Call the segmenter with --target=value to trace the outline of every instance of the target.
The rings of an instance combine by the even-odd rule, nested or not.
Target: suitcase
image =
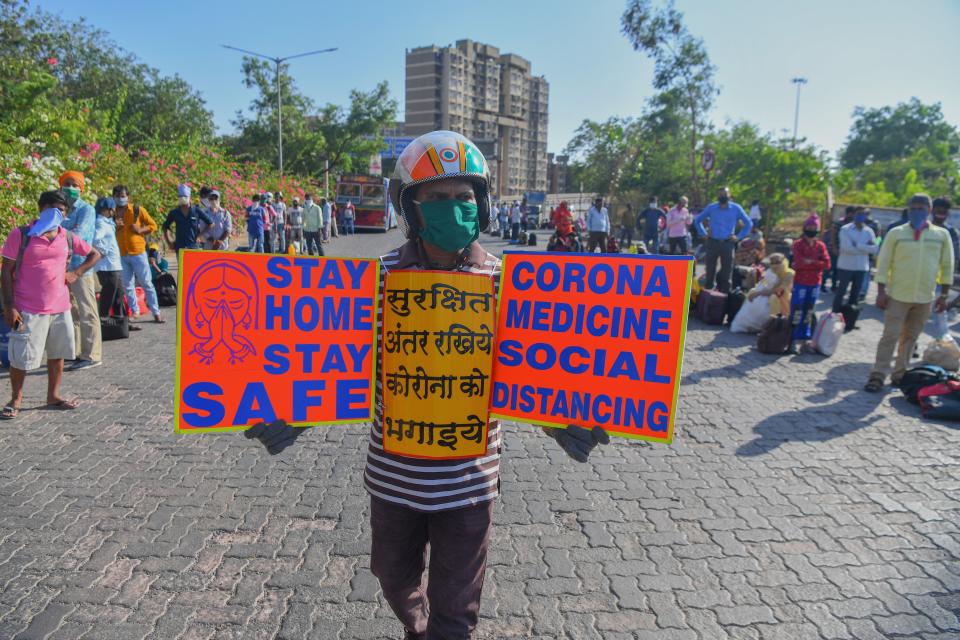
[[[849,332],[856,328],[856,324],[860,311],[860,307],[857,305],[844,304],[841,308],[840,313],[842,314],[844,321],[844,331]]]
[[[746,299],[746,294],[740,289],[736,289],[727,296],[725,312],[726,324],[732,323],[733,319],[739,311]]]
[[[700,320],[708,324],[717,325],[723,325],[728,295],[714,290],[702,290],[698,296],[697,311],[697,315]]]
[[[761,353],[779,355],[785,353],[791,342],[792,328],[788,319],[782,315],[779,315],[770,317],[758,335],[757,348]]]
[[[121,317],[112,316],[110,317],[100,317],[101,329],[101,339],[105,341],[129,338],[130,329],[129,318],[125,316]]]
[[[537,241],[536,234],[533,233],[529,233],[527,239],[527,246],[536,246]]]

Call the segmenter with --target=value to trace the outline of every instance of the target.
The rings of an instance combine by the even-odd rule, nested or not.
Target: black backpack
[[[174,277],[170,274],[166,272],[159,275],[155,282],[155,286],[159,305],[165,307],[176,306],[177,302],[177,283]]]
[[[908,401],[914,404],[919,404],[918,396],[918,392],[925,387],[950,380],[959,380],[960,376],[954,373],[950,373],[941,367],[933,365],[922,365],[910,369],[902,376],[899,387]]]
[[[860,313],[860,307],[857,305],[846,304],[842,306],[840,311],[844,319],[844,332],[850,332],[856,328],[856,323]]]
[[[742,289],[736,288],[728,294],[726,302],[725,312],[726,323],[730,324],[742,306],[746,299],[746,295]]]

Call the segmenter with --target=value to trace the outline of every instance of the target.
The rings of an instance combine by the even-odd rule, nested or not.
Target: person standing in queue
[[[715,285],[720,292],[726,293],[730,292],[734,253],[738,242],[748,236],[753,226],[752,222],[740,205],[730,199],[730,190],[723,186],[718,192],[717,201],[709,205],[695,217],[694,224],[699,235],[706,238],[706,268],[704,288],[713,289]],[[702,224],[709,221],[709,234]],[[742,227],[737,234],[737,222],[742,223]],[[718,260],[720,264],[719,274],[716,273]]]
[[[74,325],[76,352],[76,359],[68,368],[72,370],[96,367],[102,365],[102,343],[98,304],[93,271],[85,270],[83,277],[73,280],[69,286],[72,299],[72,314]],[[71,207],[69,214],[62,224],[63,229],[71,231],[88,245],[92,244],[95,235],[96,215],[94,207],[82,199],[85,183],[84,174],[78,171],[68,171],[61,175],[59,182]],[[84,256],[74,254],[67,268],[77,271],[84,260]]]
[[[420,459],[384,452],[382,436],[383,395],[380,380],[376,381],[376,407],[364,477],[371,504],[370,519],[372,538],[370,569],[378,579],[386,600],[403,625],[407,639],[471,638],[478,620],[495,499],[499,492],[498,474],[502,432],[497,420],[488,422],[488,449],[482,457],[456,461]],[[428,269],[484,275],[498,283],[501,261],[478,244],[479,233],[486,228],[490,216],[489,169],[481,152],[469,139],[451,131],[435,131],[415,139],[400,156],[389,189],[407,243],[380,258],[382,279],[391,271]],[[584,463],[595,446],[610,441],[603,429],[574,427],[546,430],[571,458]],[[270,453],[278,453],[293,443],[304,430],[280,421],[268,425],[261,423],[244,432],[247,438],[259,440]],[[437,167],[423,160],[440,149],[461,149],[466,158],[441,161]],[[429,575],[425,589],[422,582],[429,551]],[[383,321],[380,301],[377,321]]]
[[[876,279],[878,286],[876,306],[884,311],[883,332],[877,347],[875,361],[865,387],[868,392],[880,392],[889,374],[892,384],[898,387],[906,370],[918,338],[932,311],[941,312],[946,310],[949,287],[953,284],[954,256],[950,235],[946,229],[930,224],[931,199],[927,194],[917,193],[910,198],[906,224],[891,227],[884,238],[878,255]],[[896,349],[896,361],[891,369],[891,362]]]
[[[789,353],[814,352],[808,342],[812,337],[814,328],[812,319],[814,308],[818,300],[824,272],[830,269],[831,261],[826,243],[819,239],[821,224],[818,214],[812,213],[803,224],[803,237],[795,241],[792,246],[792,265],[795,273],[790,310],[790,322],[792,326],[792,337]]]
[[[610,222],[607,208],[603,206],[603,201],[602,197],[597,197],[587,214],[588,252],[593,254],[598,246],[602,254],[607,248],[607,240],[610,230]]]
[[[134,317],[139,317],[141,311],[136,294],[137,283],[143,288],[147,305],[157,323],[163,323],[154,282],[156,278],[152,273],[147,247],[147,237],[158,231],[158,226],[145,207],[130,202],[128,188],[124,185],[115,185],[112,190],[116,214],[117,240],[121,256],[123,285],[127,302]]]
[[[100,258],[100,254],[76,234],[62,228],[65,214],[78,199],[77,195],[68,195],[59,190],[43,192],[38,201],[39,215],[31,224],[12,229],[1,249],[0,293],[2,297],[4,318],[10,329],[9,341],[11,400],[0,410],[0,419],[14,420],[21,410],[23,389],[27,372],[39,367],[45,354],[47,367],[47,408],[54,410],[74,410],[78,402],[63,398],[60,393],[65,361],[74,358],[75,334],[70,315],[71,307],[69,286],[84,276]],[[78,267],[64,271],[71,254],[83,257]]]
[[[178,207],[171,210],[168,214],[162,228],[165,240],[170,248],[178,252],[184,249],[197,249],[202,247],[202,225],[212,226],[213,220],[204,208],[196,205],[191,205],[191,188],[185,184],[180,184],[178,188]],[[171,232],[171,226],[175,227],[173,236]]]

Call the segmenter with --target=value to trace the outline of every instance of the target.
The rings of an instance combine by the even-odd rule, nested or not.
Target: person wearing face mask
[[[191,205],[191,190],[189,186],[181,183],[178,187],[178,207],[169,211],[162,227],[164,236],[168,246],[178,252],[184,249],[196,249],[201,248],[203,225],[212,226],[213,220],[205,209],[196,205]],[[171,226],[175,226],[175,235],[171,235]]]
[[[116,203],[111,196],[98,199],[95,207],[97,214],[95,235],[92,245],[103,257],[93,267],[101,286],[101,291],[98,310],[102,319],[110,316],[121,317],[125,315],[122,285],[122,265],[115,220]]]
[[[884,327],[877,349],[875,362],[865,387],[866,391],[877,392],[882,388],[889,373],[893,385],[898,385],[906,370],[916,342],[931,312],[931,302],[938,313],[946,310],[947,292],[953,281],[954,252],[949,233],[944,229],[929,223],[931,200],[927,194],[917,193],[910,198],[907,217],[909,223],[889,229],[878,254],[876,280],[878,284],[877,307],[884,311]],[[896,348],[897,352],[895,363],[891,370],[891,359]],[[936,292],[938,283],[941,287],[939,297]]]
[[[795,274],[790,309],[790,323],[793,328],[791,344],[788,353],[813,352],[808,343],[812,336],[813,330],[812,313],[819,296],[823,273],[830,268],[831,264],[828,250],[824,242],[818,238],[821,224],[819,216],[814,212],[805,221],[803,227],[803,236],[792,244],[793,267]]]
[[[638,215],[637,226],[641,227],[643,231],[643,241],[649,254],[660,254],[660,232],[661,226],[665,225],[667,216],[665,212],[658,207],[658,202],[656,197],[651,197],[647,208]]]
[[[377,381],[377,413],[370,431],[370,446],[364,476],[371,503],[371,571],[377,577],[386,600],[404,627],[407,639],[470,638],[477,624],[492,522],[493,502],[499,492],[500,424],[495,419],[488,424],[488,449],[483,457],[456,461],[419,459],[384,452],[381,432],[382,392]],[[407,243],[381,257],[381,297],[387,272],[407,270],[437,270],[476,274],[490,278],[496,292],[501,262],[478,243],[479,233],[486,228],[490,216],[489,171],[482,153],[469,139],[451,131],[437,131],[418,137],[400,155],[388,189]],[[601,429],[550,429],[551,435],[570,457],[584,463],[595,446],[609,440]],[[259,440],[272,454],[283,450],[307,430],[280,423],[256,425],[244,433],[247,438]],[[429,544],[430,559],[427,586],[422,585]],[[377,313],[382,321],[382,300]]]
[[[47,409],[70,410],[77,408],[77,402],[65,399],[59,394],[65,361],[74,358],[75,346],[74,328],[70,317],[71,307],[69,285],[83,278],[100,258],[100,254],[77,235],[63,228],[64,215],[79,198],[77,192],[69,196],[59,190],[42,193],[38,201],[39,217],[30,224],[12,229],[1,250],[2,266],[0,273],[0,293],[2,297],[4,318],[11,329],[9,340],[11,399],[0,412],[0,419],[10,420],[17,417],[21,408],[22,394],[27,372],[39,367],[44,353],[47,359]],[[76,268],[67,268],[70,255],[83,257]]]
[[[210,250],[229,250],[229,238],[232,232],[232,214],[221,206],[221,197],[219,191],[211,189],[207,196],[208,203],[207,211],[213,222],[203,227],[202,234],[204,238],[204,248]]]
[[[280,253],[286,253],[287,248],[286,225],[287,227],[286,218],[287,206],[284,200],[283,193],[278,191],[274,195],[274,202],[273,206],[275,213],[272,230],[273,232],[275,252]]]
[[[69,285],[72,298],[72,312],[77,350],[76,358],[69,370],[97,367],[102,363],[102,340],[95,286],[94,275],[91,271]],[[83,200],[81,195],[84,189],[85,178],[83,173],[76,171],[67,171],[61,175],[59,182],[71,207],[69,214],[62,224],[63,228],[72,232],[89,245],[94,240],[96,221],[96,213],[93,206]],[[82,255],[75,254],[71,260],[69,269],[77,269],[84,259]]]
[[[710,204],[694,218],[694,225],[700,237],[706,238],[705,257],[706,270],[704,288],[712,290],[715,284],[719,292],[728,293],[730,289],[734,254],[737,243],[748,236],[754,225],[741,206],[730,199],[730,193],[727,187],[719,189],[717,202]],[[709,232],[703,227],[703,222],[709,222]],[[737,234],[737,223],[743,225]],[[721,265],[717,275],[717,264],[718,260]]]
[[[856,207],[853,213],[853,220],[839,229],[839,254],[837,258],[836,283],[832,308],[833,313],[840,313],[843,307],[843,300],[849,286],[850,290],[848,304],[853,307],[858,304],[863,281],[870,269],[869,257],[878,252],[874,231],[866,225],[867,213],[863,207]]]
[[[547,246],[547,251],[556,252],[583,252],[583,247],[581,241],[573,226],[572,216],[568,213],[567,214],[556,218],[556,229],[553,235],[548,239]]]
[[[287,213],[287,231],[290,243],[293,245],[295,253],[299,255],[303,253],[303,208],[300,203],[299,197],[294,195],[291,206]]]
[[[210,208],[210,204],[209,195],[212,190],[209,186],[203,185],[200,190],[199,193],[200,206],[209,212]]]
[[[117,239],[121,256],[123,284],[127,302],[134,317],[139,317],[141,311],[136,294],[136,285],[143,288],[148,308],[157,323],[163,322],[149,262],[147,247],[147,236],[158,231],[158,226],[145,207],[130,202],[128,188],[124,185],[115,185],[112,190],[116,208]]]
[[[947,230],[950,235],[955,259],[954,271],[957,272],[960,265],[960,234],[948,221],[951,203],[948,198],[941,196],[933,200],[932,207],[932,221],[934,225]],[[949,334],[949,328],[947,310],[934,312],[932,320],[933,324],[931,331],[934,338],[939,339]]]
[[[323,221],[322,210],[318,203],[313,199],[311,193],[306,193],[305,197],[303,211],[303,230],[305,251],[312,255],[324,255],[322,243],[321,231],[323,227]]]
[[[760,332],[770,316],[785,315],[789,313],[793,283],[795,272],[790,268],[785,256],[780,253],[773,253],[765,261],[767,268],[761,281],[746,294],[746,300],[732,321],[730,328],[733,333],[755,333]]]

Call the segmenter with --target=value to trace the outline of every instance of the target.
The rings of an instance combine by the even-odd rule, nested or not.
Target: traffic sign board
[[[701,158],[701,166],[703,170],[708,172],[712,170],[714,166],[716,158],[715,153],[712,149],[707,149],[703,151]]]

